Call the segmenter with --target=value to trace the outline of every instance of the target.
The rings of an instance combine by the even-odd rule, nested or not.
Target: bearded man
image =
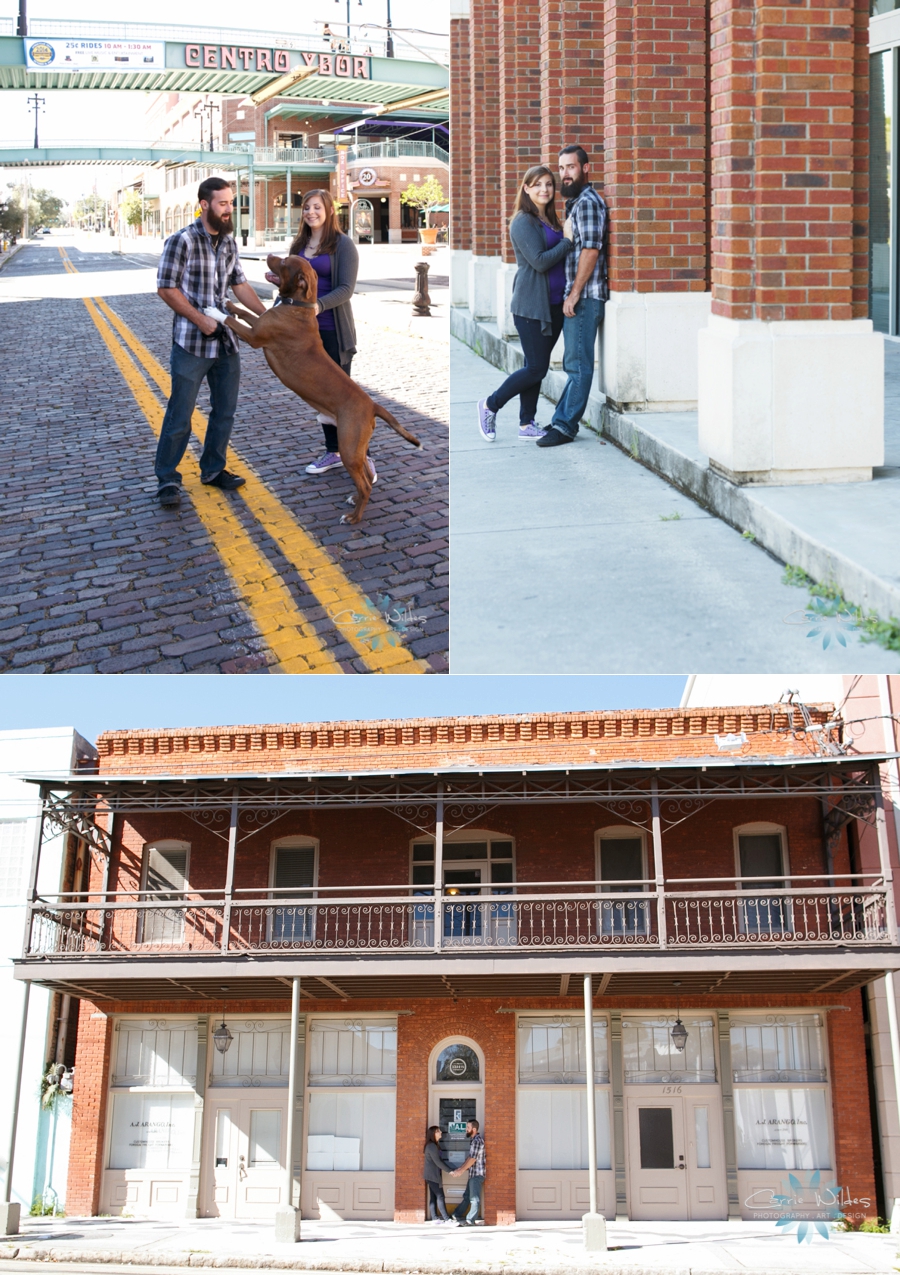
[[[574,248],[565,260],[566,284],[563,303],[564,369],[568,378],[548,430],[537,442],[538,447],[554,447],[574,441],[589,398],[593,374],[596,337],[603,319],[608,290],[606,274],[606,244],[608,217],[606,204],[588,179],[588,155],[580,145],[569,145],[559,154],[560,192],[566,201],[566,236],[574,240]]]
[[[229,286],[242,304],[260,316],[266,309],[244,275],[233,235],[233,193],[230,184],[221,178],[208,178],[198,187],[199,217],[166,240],[158,269],[157,285],[159,296],[174,312],[171,360],[171,391],[156,452],[157,499],[162,507],[177,507],[181,499],[181,475],[177,469],[190,439],[192,415],[203,379],[208,381],[211,405],[200,464],[202,483],[233,491],[246,480],[229,473],[225,467],[227,449],[234,422],[240,382],[240,357],[236,337],[205,310],[213,307],[223,312]]]

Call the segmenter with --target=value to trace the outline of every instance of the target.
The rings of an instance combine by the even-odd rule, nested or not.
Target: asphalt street
[[[0,672],[254,672],[441,672],[447,669],[447,389],[438,315],[431,330],[412,331],[408,290],[375,285],[354,300],[359,342],[352,376],[424,440],[420,453],[379,423],[370,450],[380,476],[361,527],[340,525],[352,484],[344,471],[311,477],[304,467],[324,450],[313,412],[274,377],[260,352],[243,346],[241,395],[228,467],[249,480],[233,495],[200,485],[197,464],[208,402],[204,386],[183,471],[188,497],[177,512],[158,508],[152,460],[168,392],[171,315],[155,294],[155,256],[79,252],[71,240],[55,235],[16,254],[0,274],[6,354],[0,432]],[[385,261],[383,273],[412,276],[411,264]],[[252,263],[248,275],[264,296],[263,263]]]
[[[807,591],[782,583],[783,565],[610,443],[582,427],[575,444],[545,450],[516,439],[518,399],[499,412],[496,442],[487,444],[478,433],[475,404],[503,381],[503,374],[456,339],[451,339],[451,670],[458,675],[494,672],[564,674],[659,673],[705,668],[723,672],[772,672],[790,668],[811,671],[900,672],[900,654],[864,642],[844,619],[811,613]],[[554,405],[542,396],[537,420],[548,425]]]

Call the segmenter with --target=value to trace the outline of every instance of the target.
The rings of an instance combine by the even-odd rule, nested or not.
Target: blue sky
[[[671,707],[677,706],[686,680],[684,676],[386,677],[324,678],[291,676],[224,678],[200,676],[56,676],[6,675],[0,679],[0,730],[71,725],[91,741],[104,729],[151,728],[437,715]]]

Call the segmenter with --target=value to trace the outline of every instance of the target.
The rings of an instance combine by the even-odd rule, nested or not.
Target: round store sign
[[[461,1058],[455,1058],[449,1064],[449,1070],[452,1075],[457,1076],[461,1076],[465,1074],[467,1070],[467,1065],[465,1060]]]
[[[358,180],[361,185],[366,186],[370,186],[375,184],[377,180],[377,172],[370,168],[362,168],[358,175]]]

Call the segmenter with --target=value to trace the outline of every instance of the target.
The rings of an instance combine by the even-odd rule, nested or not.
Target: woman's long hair
[[[546,206],[544,214],[548,223],[557,230],[562,231],[555,208],[555,198],[557,189],[556,178],[552,170],[543,165],[538,165],[529,169],[524,176],[515,201],[513,216],[521,212],[540,219],[540,211],[526,191],[526,186],[533,186],[542,176],[549,176],[553,184],[553,196]]]
[[[435,1136],[436,1133],[441,1133],[440,1126],[430,1126],[427,1131],[425,1144],[424,1145],[426,1150],[429,1144],[438,1142]]]
[[[311,228],[302,218],[307,204],[312,197],[319,197],[325,207],[326,219],[319,245],[319,254],[331,254],[335,251],[338,238],[342,234],[332,198],[328,190],[316,189],[308,192],[303,196],[301,207],[301,225],[290,249],[290,255],[301,255],[311,236]]]

